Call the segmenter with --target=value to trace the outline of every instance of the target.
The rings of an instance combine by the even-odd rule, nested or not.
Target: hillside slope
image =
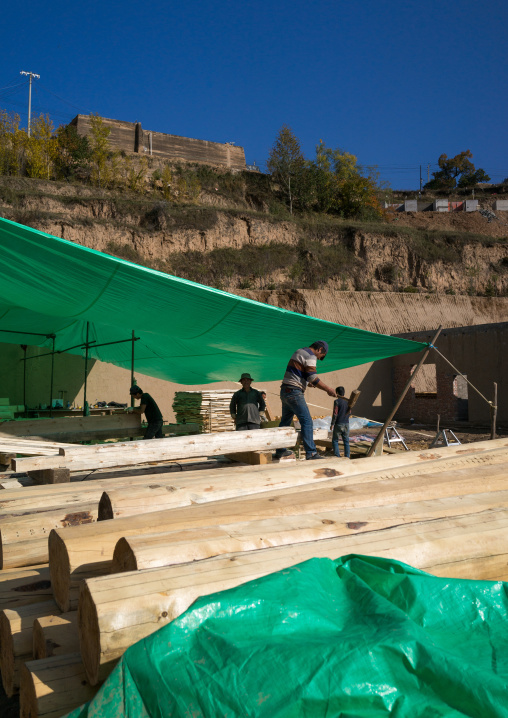
[[[198,205],[172,204],[141,195],[117,194],[81,185],[2,177],[0,181],[0,215],[77,243],[199,282],[228,290],[289,290],[326,288],[343,291],[427,293],[496,297],[508,295],[508,213],[500,213],[494,220],[479,213],[440,213],[426,212],[391,215],[386,222],[356,222],[320,215],[305,217],[275,216],[267,211],[263,199],[245,191],[237,196],[201,194]]]

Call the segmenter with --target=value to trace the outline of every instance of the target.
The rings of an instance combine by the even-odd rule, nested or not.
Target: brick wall
[[[435,364],[436,386],[434,392],[425,392],[413,382],[394,419],[404,421],[413,418],[418,422],[434,423],[439,413],[442,420],[467,420],[487,425],[490,421],[490,408],[486,401],[473,389],[465,383],[458,372],[465,375],[469,381],[487,400],[492,401],[494,397],[494,381],[498,389],[498,423],[508,421],[508,382],[506,376],[506,365],[508,353],[508,322],[446,329],[442,331],[436,343],[438,350],[458,371],[454,370],[436,351],[431,351],[424,366]],[[392,358],[393,388],[393,404],[400,395],[421,355],[411,354]],[[398,335],[421,342],[430,342],[435,332],[418,332]]]
[[[134,123],[102,118],[104,123],[111,131],[108,140],[113,149],[142,154],[155,156],[163,159],[178,160],[225,166],[234,169],[241,170],[246,168],[244,148],[228,144],[182,137],[143,129],[140,123]],[[69,123],[75,126],[80,135],[87,136],[90,132],[90,120],[88,115],[78,115]]]

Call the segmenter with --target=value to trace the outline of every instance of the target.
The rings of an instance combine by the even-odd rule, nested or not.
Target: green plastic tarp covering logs
[[[348,327],[273,307],[182,279],[120,259],[0,218],[0,248],[2,259],[2,275],[0,283],[0,342],[46,346],[51,349],[51,340],[28,333],[56,334],[55,349],[81,355],[85,352],[79,345],[85,341],[87,321],[90,326],[89,340],[99,344],[130,339],[133,330],[139,339],[135,346],[135,369],[140,373],[188,385],[238,379],[239,369],[248,371],[259,381],[280,380],[293,350],[319,340],[326,340],[331,348],[321,370],[336,370],[402,354],[421,351],[425,344]],[[131,342],[90,348],[90,357],[126,368],[131,367]]]
[[[470,716],[477,718],[499,718],[508,716],[508,655],[507,584],[500,582],[439,578],[393,560],[351,555],[336,560],[314,559],[229,590],[202,597],[176,620],[129,648],[90,704],[68,714],[74,718],[246,718],[379,718],[386,715],[398,718],[428,718]]]

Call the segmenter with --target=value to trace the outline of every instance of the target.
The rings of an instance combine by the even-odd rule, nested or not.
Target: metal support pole
[[[494,395],[493,402],[490,407],[491,419],[491,438],[492,440],[496,439],[496,434],[497,412],[497,382],[494,382]]]
[[[23,370],[23,394],[24,412],[25,417],[27,415],[26,394],[26,357],[27,345],[20,345],[24,353]]]
[[[50,418],[52,418],[52,405],[53,395],[54,373],[54,367],[55,345],[55,338],[53,335],[52,342],[51,367],[50,391],[50,401],[49,405],[50,413]]]
[[[85,369],[84,388],[83,411],[83,416],[87,416],[87,376],[88,362],[89,340],[89,322],[87,322],[86,329],[86,338],[85,361]]]
[[[134,373],[135,351],[135,333],[133,329],[132,332],[132,337],[131,360],[131,388],[134,384]],[[134,398],[131,394],[131,407],[134,407]]]
[[[442,326],[440,326],[430,343],[429,347],[425,351],[410,377],[409,378],[400,396],[378,434],[367,455],[369,457],[375,454],[377,448],[381,443],[381,452],[382,450],[382,444],[387,426],[392,421],[393,417],[400,406],[408,390],[424,362],[442,330]]]

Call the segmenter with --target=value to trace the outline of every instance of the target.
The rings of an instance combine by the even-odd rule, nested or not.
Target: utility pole
[[[29,91],[28,114],[28,137],[30,137],[31,129],[31,102],[32,80],[34,77],[40,80],[40,75],[30,72],[21,71],[19,74],[29,76]]]
[[[420,163],[420,193],[421,195],[422,185],[422,167]]]

